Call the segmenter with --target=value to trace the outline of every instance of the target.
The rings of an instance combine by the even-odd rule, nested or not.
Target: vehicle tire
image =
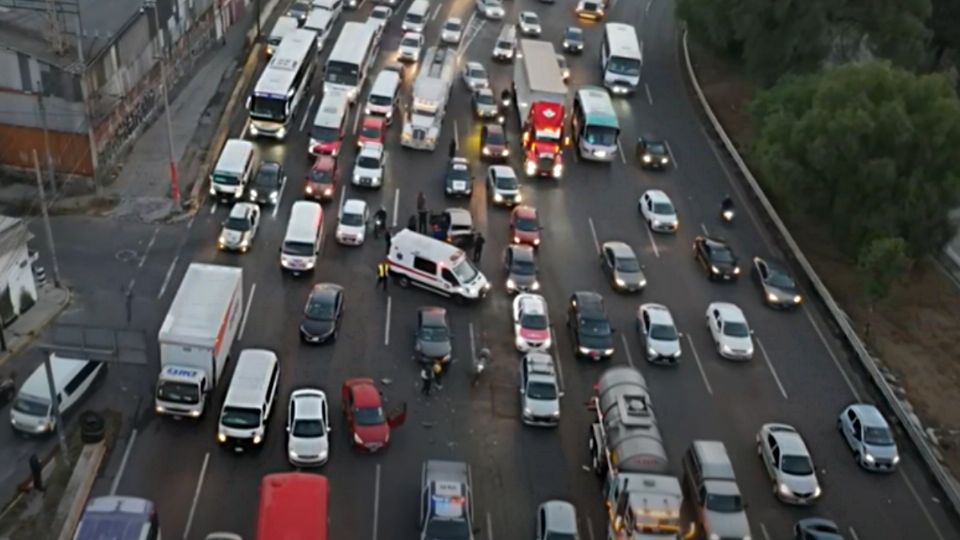
[[[404,276],[398,276],[397,281],[398,285],[402,288],[407,288],[410,286],[410,282],[408,277]]]
[[[81,435],[81,439],[84,444],[96,443],[103,440],[105,433],[105,423],[103,417],[99,414],[93,411],[85,411],[79,416]]]

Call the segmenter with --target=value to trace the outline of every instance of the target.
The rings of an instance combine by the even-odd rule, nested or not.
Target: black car
[[[711,280],[733,280],[739,278],[740,270],[737,258],[729,244],[722,239],[703,236],[696,236],[693,246],[694,258],[699,262]]]
[[[481,152],[483,159],[492,160],[504,161],[508,158],[510,153],[505,130],[500,124],[488,123],[483,126],[481,133]]]
[[[615,351],[613,337],[614,331],[611,326],[604,307],[603,297],[599,293],[584,291],[578,291],[571,296],[568,311],[567,323],[574,343],[575,355],[579,357],[588,357],[595,361],[612,357]]]
[[[833,521],[822,518],[812,517],[803,519],[797,522],[794,527],[794,540],[845,540],[839,528]]]
[[[508,293],[539,291],[540,286],[537,276],[537,266],[534,248],[528,245],[515,244],[507,246],[504,256],[504,268],[507,275],[506,288]]]
[[[664,169],[670,164],[670,153],[667,145],[665,141],[649,134],[638,138],[636,149],[636,157],[642,168],[647,169]]]
[[[420,307],[417,312],[417,323],[415,335],[415,347],[420,362],[427,363],[438,361],[444,364],[450,362],[452,348],[450,331],[445,309],[440,307]]]
[[[250,201],[262,204],[268,204],[272,205],[277,204],[285,182],[286,176],[283,167],[279,162],[271,161],[264,161],[261,165],[258,171],[247,188],[247,193]]]
[[[300,334],[303,341],[310,343],[321,343],[331,340],[335,340],[338,335],[341,320],[344,308],[344,289],[339,285],[331,283],[319,283],[314,286],[307,300],[302,321],[300,327]]]
[[[771,307],[788,308],[800,305],[802,301],[798,286],[784,264],[774,259],[755,257],[753,261],[753,275],[763,294],[763,301]]]
[[[473,182],[468,159],[461,157],[455,157],[450,160],[444,176],[444,188],[446,196],[461,196],[468,197],[472,195]]]
[[[575,26],[570,26],[565,29],[561,43],[562,49],[565,53],[576,54],[582,53],[584,48],[584,36],[582,28]]]
[[[299,25],[302,27],[312,9],[312,3],[309,1],[299,0],[292,3],[288,9],[286,15],[297,19]]]

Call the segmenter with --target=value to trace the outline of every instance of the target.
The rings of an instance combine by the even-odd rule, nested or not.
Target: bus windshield
[[[641,67],[641,61],[638,59],[612,56],[609,60],[607,66],[607,71],[613,74],[635,77],[640,75]]]
[[[328,61],[326,69],[325,82],[333,84],[338,84],[356,86],[359,81],[359,66],[351,63],[338,61]]]
[[[286,111],[287,101],[278,97],[259,96],[255,95],[251,98],[250,109],[250,113],[253,117],[275,120],[284,120],[286,116]]]
[[[583,136],[585,141],[589,144],[603,146],[616,146],[619,129],[608,126],[593,126],[589,125],[585,127]]]

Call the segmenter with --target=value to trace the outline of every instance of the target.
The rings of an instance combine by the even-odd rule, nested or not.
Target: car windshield
[[[865,427],[864,432],[864,442],[871,445],[878,446],[892,446],[894,442],[893,436],[889,429],[885,427]]]
[[[272,167],[262,167],[254,179],[253,185],[259,188],[274,188],[278,187],[279,179],[279,169]]]
[[[362,214],[348,213],[343,213],[340,218],[340,222],[342,225],[358,227],[364,225],[364,220]]]
[[[487,74],[483,68],[471,68],[468,72],[468,77],[472,79],[487,79]]]
[[[458,264],[450,268],[460,284],[465,284],[472,282],[478,276],[478,270],[465,260],[463,260]]]
[[[314,246],[312,243],[292,241],[284,241],[281,253],[292,256],[312,256],[315,254],[314,250]]]
[[[717,495],[708,493],[705,501],[705,505],[708,510],[724,513],[730,513],[741,512],[743,508],[742,498],[738,495]]]
[[[339,130],[335,128],[319,126],[315,126],[311,129],[310,136],[311,138],[317,141],[328,142],[339,140]]]
[[[240,185],[240,180],[238,176],[232,174],[226,173],[220,173],[214,172],[212,179],[213,183],[226,186],[236,186]]]
[[[476,103],[483,105],[494,105],[495,103],[494,99],[492,94],[485,92],[481,93],[476,93]]]
[[[653,203],[653,213],[660,215],[671,215],[675,214],[674,208],[671,203],[663,202]]]
[[[555,385],[547,382],[531,382],[528,384],[526,396],[532,399],[547,400],[552,400],[557,399],[557,389]]]
[[[32,396],[20,396],[13,402],[13,409],[21,413],[32,416],[46,416],[50,408],[50,404],[49,400],[37,398]]]
[[[538,314],[524,314],[521,318],[521,324],[525,329],[540,330],[546,330],[548,327],[548,320],[546,315]]]
[[[461,165],[454,165],[448,172],[448,177],[453,180],[465,180],[469,179],[469,172],[467,168]]]
[[[732,251],[726,246],[715,245],[710,248],[710,257],[713,262],[724,263],[733,263],[734,259]]]
[[[224,223],[224,228],[235,231],[244,232],[250,230],[251,226],[250,221],[245,217],[229,217]]]
[[[526,24],[534,25],[540,23],[536,15],[532,13],[527,13],[525,14],[521,14],[521,20]]]
[[[678,339],[678,335],[675,327],[671,325],[655,324],[651,326],[650,333],[650,338],[655,340],[668,341],[674,341]]]
[[[771,269],[767,282],[775,288],[790,290],[795,289],[796,285],[794,281],[790,276],[783,272]]]
[[[610,56],[606,69],[611,73],[628,76],[640,76],[641,62],[639,59]]]
[[[370,407],[366,408],[355,408],[354,411],[355,422],[357,425],[368,426],[381,425],[385,423],[386,419],[382,407]]]
[[[646,147],[648,152],[655,155],[665,155],[667,152],[666,148],[664,144],[660,142],[648,142]]]
[[[485,140],[485,144],[492,145],[504,145],[505,141],[505,138],[502,132],[495,130],[488,130],[486,134]]]
[[[378,158],[369,156],[360,156],[357,162],[357,167],[367,169],[380,169],[380,161]]]
[[[515,226],[517,230],[525,232],[537,232],[539,229],[538,221],[534,218],[518,217],[515,222]]]
[[[468,523],[463,519],[454,520],[433,518],[429,521],[426,528],[424,538],[434,538],[448,540],[467,540],[471,538],[471,532]]]
[[[292,432],[293,436],[301,438],[315,438],[322,437],[326,431],[321,419],[309,419],[307,420],[295,420],[293,425]]]
[[[449,340],[449,334],[447,328],[442,326],[424,326],[420,328],[419,336],[421,340],[431,342],[444,342]]]
[[[521,260],[515,259],[512,261],[511,272],[515,274],[528,276],[531,275],[535,275],[537,270],[536,265],[533,261]]]
[[[565,38],[572,41],[580,41],[582,37],[582,32],[578,29],[568,28],[565,34]]]
[[[794,455],[786,454],[782,458],[781,470],[787,474],[797,476],[804,476],[813,474],[814,470],[811,461],[808,456]]]
[[[360,133],[360,137],[370,139],[380,139],[382,131],[379,126],[364,126]]]
[[[444,29],[450,31],[460,31],[461,27],[460,23],[455,21],[447,21],[444,26]]]
[[[745,338],[749,336],[749,329],[746,323],[735,321],[732,322],[728,321],[723,325],[723,334],[727,336],[739,338]]]
[[[413,13],[408,12],[405,16],[406,21],[411,23],[416,24],[423,22],[423,16],[419,14]]]
[[[335,305],[330,299],[324,298],[311,298],[308,302],[305,308],[305,317],[312,320],[323,321],[330,321],[334,319],[335,315]]]
[[[417,48],[420,46],[420,42],[418,38],[412,37],[407,37],[402,39],[401,44],[402,47]]]
[[[157,396],[160,400],[183,404],[199,404],[201,395],[199,385],[195,383],[168,381],[164,381],[159,384],[157,390]]]
[[[587,143],[592,145],[613,146],[617,145],[617,138],[619,131],[617,128],[606,126],[586,126],[584,134],[584,138]]]
[[[496,178],[496,187],[502,189],[518,189],[518,182],[516,177],[512,175],[498,175]]]
[[[372,18],[381,19],[386,19],[389,17],[390,13],[387,9],[374,9],[369,16]]]
[[[543,540],[578,540],[577,536],[573,534],[569,533],[564,533],[548,532]]]
[[[235,407],[228,406],[223,409],[223,413],[221,419],[221,424],[227,427],[245,429],[251,429],[259,427],[261,422],[261,411],[255,408]]]
[[[582,334],[586,336],[597,337],[605,337],[611,335],[611,328],[608,321],[605,319],[583,319],[580,326]]]
[[[328,183],[332,182],[333,175],[331,171],[324,169],[312,169],[310,172],[310,181],[320,183]]]
[[[616,259],[615,265],[617,270],[623,272],[639,272],[641,269],[639,261],[635,258],[629,257],[622,257]]]
[[[497,42],[496,47],[497,48],[505,50],[510,50],[513,48],[513,44],[511,41],[503,40],[502,40]]]

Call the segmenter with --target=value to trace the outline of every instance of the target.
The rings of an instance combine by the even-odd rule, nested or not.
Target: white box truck
[[[218,265],[193,263],[188,269],[158,333],[161,369],[158,379],[155,400],[156,413],[182,417],[199,418],[203,414],[207,400],[220,381],[243,315],[243,281],[241,268]]]

